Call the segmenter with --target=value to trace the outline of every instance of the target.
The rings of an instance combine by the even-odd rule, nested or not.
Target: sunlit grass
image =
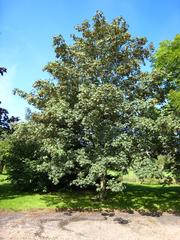
[[[103,209],[107,208],[109,209],[132,210],[142,210],[142,209],[150,211],[173,211],[180,212],[180,186],[169,186],[163,187],[159,185],[151,185],[131,184],[127,184],[125,189],[123,193],[108,193],[107,197],[104,201],[100,201],[97,196],[97,194],[91,191],[62,191],[55,193],[41,194],[26,192],[21,192],[14,188],[12,184],[6,179],[8,175],[0,175],[0,209],[25,210],[29,209],[50,208],[67,209],[65,208],[78,209],[87,209],[91,210],[96,209]]]

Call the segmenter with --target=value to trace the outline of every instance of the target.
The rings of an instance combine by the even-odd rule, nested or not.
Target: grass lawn
[[[88,191],[63,191],[56,193],[41,194],[24,192],[20,192],[14,189],[12,184],[6,180],[7,175],[3,174],[0,174],[0,209],[23,210],[33,209],[48,208],[57,208],[86,209],[102,209],[106,208],[110,209],[129,210],[165,211],[171,211],[180,212],[180,186],[169,186],[163,187],[159,185],[153,185],[127,184],[125,191],[122,193],[108,193],[107,199],[102,202],[98,200],[95,193]]]

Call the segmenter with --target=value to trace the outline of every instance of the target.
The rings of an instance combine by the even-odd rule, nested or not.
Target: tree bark
[[[102,201],[105,197],[106,193],[106,178],[104,175],[101,177],[100,184],[100,199],[102,199]]]
[[[0,173],[2,173],[4,168],[4,165],[1,161],[0,163]]]

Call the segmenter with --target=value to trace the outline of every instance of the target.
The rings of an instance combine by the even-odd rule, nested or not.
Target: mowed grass
[[[41,199],[41,195],[39,194],[35,194],[23,192],[18,191],[17,189],[15,190],[13,186],[7,179],[7,175],[5,174],[0,174],[0,209],[4,209],[21,210],[29,209],[34,208],[45,208],[46,206],[46,204]]]
[[[126,187],[123,193],[108,193],[107,197],[104,201],[100,201],[97,196],[97,194],[91,191],[62,191],[55,193],[41,194],[26,192],[22,192],[15,190],[13,186],[7,179],[7,175],[1,173],[0,178],[0,209],[20,210],[39,209],[49,208],[56,209],[71,209],[78,210],[82,209],[87,210],[115,209],[124,210],[126,211],[131,210],[142,211],[140,210],[151,211],[161,211],[180,212],[180,186],[169,186],[163,187],[159,185],[154,185],[126,184]]]

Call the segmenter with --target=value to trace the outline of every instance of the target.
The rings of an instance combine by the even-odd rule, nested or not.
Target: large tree
[[[71,175],[71,184],[75,184],[83,187],[89,185],[97,187],[102,197],[107,189],[118,191],[122,188],[121,177],[131,167],[135,165],[140,169],[142,165],[151,166],[157,155],[152,150],[155,145],[153,136],[155,123],[159,115],[159,111],[156,107],[157,103],[165,102],[164,91],[161,85],[161,74],[154,72],[150,74],[141,71],[141,66],[150,57],[153,48],[151,44],[147,46],[147,40],[143,37],[132,37],[128,30],[128,26],[122,17],[115,19],[109,24],[101,12],[97,12],[93,18],[92,26],[88,20],[76,27],[78,35],[72,35],[73,41],[72,45],[67,44],[61,35],[54,37],[53,44],[56,55],[56,60],[48,63],[44,69],[54,77],[50,80],[40,80],[35,82],[33,91],[28,93],[15,89],[17,93],[38,109],[37,113],[32,113],[30,126],[37,126],[28,130],[32,134],[28,134],[26,125],[16,132],[15,144],[17,144],[18,134],[20,139],[24,128],[27,135],[26,143],[36,136],[40,153],[37,160],[33,159],[33,164],[39,172],[46,173],[54,184],[58,184],[64,176]],[[115,170],[119,171],[119,176],[113,177],[108,175],[109,170]],[[37,156],[37,148],[31,148],[32,156]],[[148,133],[147,144],[145,139]],[[20,161],[25,161],[23,156]],[[15,164],[14,173],[17,169]]]

